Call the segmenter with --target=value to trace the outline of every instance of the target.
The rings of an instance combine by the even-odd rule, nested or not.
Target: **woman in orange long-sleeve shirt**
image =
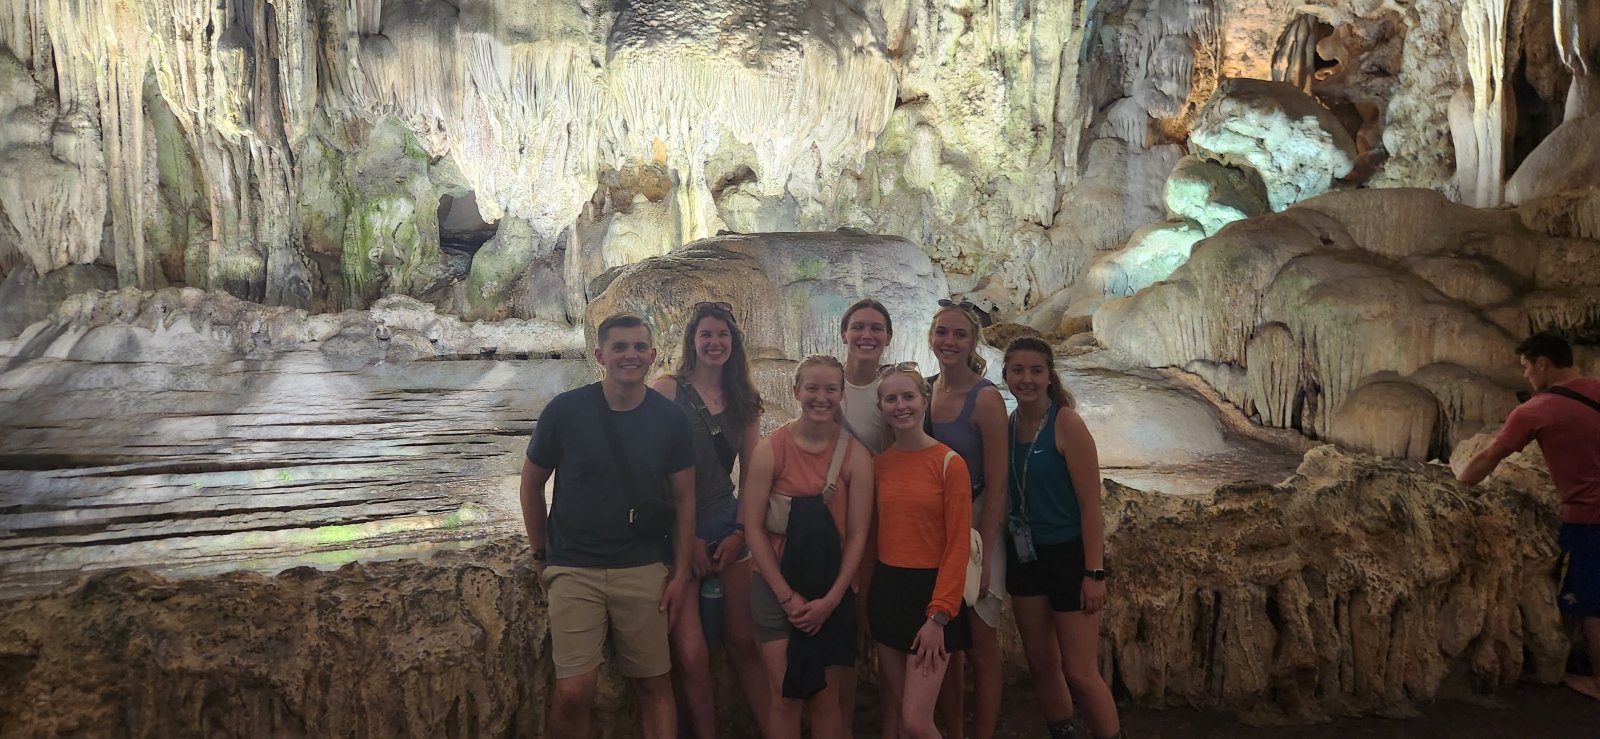
[[[868,618],[873,640],[877,643],[886,704],[900,706],[900,731],[909,739],[938,738],[932,714],[951,652],[965,650],[970,643],[962,600],[970,548],[971,506],[970,481],[966,465],[960,456],[925,433],[923,425],[929,402],[929,387],[911,362],[886,368],[878,387],[879,407],[894,436],[894,443],[874,459],[878,506],[877,563],[869,593]]]

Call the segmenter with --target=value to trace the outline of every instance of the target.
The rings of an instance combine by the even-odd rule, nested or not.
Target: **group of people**
[[[609,637],[618,668],[638,686],[646,737],[676,737],[681,713],[697,739],[718,736],[709,658],[720,635],[763,736],[799,739],[803,717],[815,738],[851,736],[863,635],[876,651],[884,737],[934,737],[967,735],[964,655],[972,662],[972,735],[991,738],[999,718],[1002,667],[998,631],[1002,606],[1008,595],[1050,738],[1076,737],[1075,706],[1094,737],[1119,736],[1117,708],[1097,666],[1098,615],[1105,602],[1104,535],[1096,445],[1056,371],[1051,346],[1035,338],[1018,338],[1004,352],[1003,378],[1017,405],[1009,415],[999,391],[985,376],[980,315],[942,300],[926,336],[940,367],[929,377],[914,363],[883,364],[894,331],[888,309],[868,298],[848,308],[839,322],[845,357],[811,356],[798,363],[792,389],[799,416],[762,439],[763,401],[752,382],[744,340],[731,304],[707,302],[693,307],[674,374],[646,383],[658,355],[650,326],[637,314],[615,314],[599,324],[595,358],[604,370],[603,381],[554,397],[536,423],[523,465],[520,496],[535,569],[547,595],[556,683],[551,736],[587,737],[603,649]],[[543,490],[553,473],[556,479],[548,511]]]

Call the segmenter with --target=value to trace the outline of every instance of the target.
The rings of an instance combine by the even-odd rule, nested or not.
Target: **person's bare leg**
[[[1580,628],[1587,642],[1587,651],[1590,657],[1591,669],[1591,676],[1566,675],[1563,682],[1573,690],[1592,699],[1600,700],[1600,617],[1587,617],[1580,620]]]
[[[854,665],[827,667],[825,672],[830,691],[836,692],[846,685],[850,685],[852,690],[856,684],[855,678],[857,674],[858,667]],[[855,718],[853,714],[844,714],[841,707],[840,717],[841,723],[841,739],[853,739],[854,723]],[[846,703],[835,694],[834,699],[842,706]],[[853,699],[849,704],[854,705]],[[822,736],[817,734],[813,733],[814,736]]]
[[[898,739],[902,735],[900,729],[900,709],[905,684],[907,655],[891,648],[879,644],[875,647],[877,652],[881,711],[883,722],[881,735],[882,739]]]
[[[837,687],[831,684],[804,702],[807,716],[809,720],[809,735],[815,738],[845,736],[845,720],[839,712],[840,702],[835,694]]]
[[[907,656],[904,660],[901,706],[901,725],[905,739],[939,739],[940,735],[934,721],[935,706],[949,662],[948,657],[934,659],[931,666],[919,667],[915,665],[915,657]]]
[[[1013,612],[1037,697],[1046,721],[1052,724],[1072,719],[1074,711],[1072,697],[1067,687],[1054,622],[1055,614],[1044,596],[1012,597]]]
[[[590,735],[591,713],[598,686],[599,666],[575,677],[555,679],[554,705],[550,719],[551,736],[586,737]]]
[[[724,605],[725,642],[740,685],[761,733],[765,735],[770,712],[771,690],[767,671],[763,663],[760,648],[756,639],[753,618],[750,606],[751,592],[752,563],[748,560],[729,565],[721,576],[725,596]]]
[[[638,693],[642,710],[643,736],[647,739],[675,739],[678,733],[677,716],[671,672],[662,675],[634,680]],[[587,732],[571,736],[588,736]]]
[[[669,638],[674,664],[675,684],[683,699],[678,705],[680,713],[688,718],[695,739],[714,739],[716,735],[714,697],[708,648],[705,640],[699,612],[699,602],[697,597],[685,597],[678,600],[671,613]]]
[[[1109,687],[1099,673],[1097,656],[1100,632],[1100,615],[1080,612],[1055,614],[1055,623],[1066,679],[1071,695],[1083,709],[1088,727],[1094,736],[1103,738],[1116,736],[1121,728],[1116,706]]]
[[[971,625],[972,645],[968,653],[972,667],[974,690],[974,739],[993,739],[999,719],[1002,687],[1002,661],[997,630],[975,616],[968,620]],[[951,671],[955,670],[956,661],[952,661]]]
[[[937,712],[946,732],[947,739],[964,739],[965,694],[964,673],[964,658],[962,652],[950,655],[944,678],[937,698]],[[975,624],[982,621],[974,615],[969,618],[969,623]]]
[[[760,644],[761,656],[767,673],[766,686],[769,691],[769,712],[764,736],[768,739],[800,739],[800,721],[803,704],[798,700],[784,699],[781,694],[783,677],[787,669],[787,640],[778,640]]]

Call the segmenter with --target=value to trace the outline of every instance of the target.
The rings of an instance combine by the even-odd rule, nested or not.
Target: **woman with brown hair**
[[[681,710],[698,739],[711,739],[717,735],[708,643],[703,623],[723,623],[732,661],[758,724],[764,726],[768,708],[768,692],[749,610],[751,563],[744,530],[737,520],[738,506],[731,470],[737,458],[743,479],[758,438],[763,402],[750,377],[743,335],[728,303],[697,303],[684,331],[677,373],[657,379],[651,386],[684,409],[690,419],[696,460],[696,540],[693,547],[696,592],[705,585],[722,590],[721,613],[701,614],[699,597],[680,598],[671,614],[670,642],[677,668]]]
[[[1119,736],[1120,724],[1112,694],[1098,671],[1099,618],[1105,602],[1104,535],[1099,467],[1095,442],[1055,369],[1052,347],[1035,337],[1014,339],[1005,352],[1004,379],[1018,403],[1008,425],[1011,442],[1006,583],[1030,672],[1053,739],[1073,737],[1073,699],[1084,708],[1092,735],[1104,739]]]

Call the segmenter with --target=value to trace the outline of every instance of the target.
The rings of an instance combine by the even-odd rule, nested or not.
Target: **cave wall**
[[[947,272],[952,291],[1011,314],[1077,283],[1101,252],[1120,248],[1138,228],[1163,220],[1162,183],[1182,154],[1196,115],[1222,76],[1301,80],[1346,122],[1362,148],[1356,181],[1435,188],[1460,197],[1448,106],[1471,82],[1454,57],[1477,40],[1450,2],[1350,0],[990,0],[826,0],[766,2],[544,0],[522,4],[428,0],[151,2],[17,0],[0,10],[0,158],[0,273],[27,264],[39,276],[72,264],[98,264],[123,287],[193,286],[315,311],[365,307],[381,295],[406,294],[469,317],[578,319],[593,276],[718,232],[829,230],[846,225],[913,240]],[[1549,111],[1566,97],[1563,76],[1585,49],[1554,50],[1555,16],[1545,4],[1516,0],[1507,9],[1503,56],[1529,105]],[[466,198],[489,238],[441,241],[441,209]]]

